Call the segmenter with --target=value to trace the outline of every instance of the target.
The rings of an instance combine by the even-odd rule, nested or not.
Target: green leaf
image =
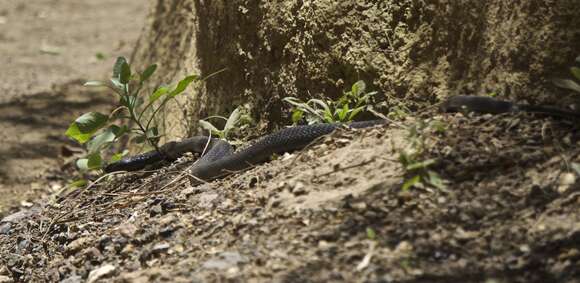
[[[126,62],[124,62],[121,66],[119,81],[120,83],[125,85],[128,84],[131,78],[131,70],[129,64]]]
[[[578,92],[580,93],[580,85],[579,85],[575,82],[573,80],[567,79],[554,79],[553,82],[556,86]]]
[[[117,57],[116,61],[113,67],[113,74],[112,78],[115,79],[119,79],[121,75],[121,73],[122,65],[127,63],[127,60],[123,57]]]
[[[87,149],[88,149],[90,153],[94,153],[98,152],[105,146],[111,143],[115,140],[116,136],[115,134],[115,130],[112,126],[103,131],[99,134],[93,137],[87,144]]]
[[[241,114],[239,108],[236,108],[230,115],[227,120],[223,130],[225,135],[232,129],[234,128],[239,121]]]
[[[402,190],[406,191],[407,190],[414,186],[415,186],[420,183],[421,179],[419,175],[415,175],[415,176],[411,178],[406,180],[403,185],[402,188]]]
[[[127,150],[123,150],[125,151],[115,154],[112,156],[110,161],[111,163],[119,161],[130,152]]]
[[[313,115],[318,115],[318,114],[315,109],[314,109],[308,105],[309,104],[303,102],[297,98],[293,97],[287,97],[283,99],[285,102],[289,103],[294,106],[299,110]]]
[[[80,117],[75,120],[75,122],[78,126],[79,130],[83,133],[94,133],[105,125],[108,121],[108,116],[97,112],[90,112],[84,114]]]
[[[376,240],[377,238],[376,232],[371,227],[367,227],[366,230],[367,238],[371,240]]]
[[[446,124],[443,122],[439,120],[434,120],[429,124],[430,128],[434,129],[436,133],[444,133],[446,130]]]
[[[116,138],[118,138],[127,133],[128,131],[129,133],[129,129],[127,125],[123,125],[120,127],[116,125],[111,125],[110,127],[112,130]]]
[[[406,169],[407,171],[411,171],[413,170],[426,168],[431,165],[435,163],[437,161],[434,159],[429,159],[424,161],[418,162],[416,162],[407,166]]]
[[[79,179],[81,180],[77,180],[70,183],[67,185],[70,187],[78,188],[86,186],[88,182],[84,179]]]
[[[317,105],[324,109],[324,112],[326,112],[332,115],[332,111],[330,110],[330,106],[325,102],[319,99],[310,99],[308,102],[308,104],[313,103],[316,105]]]
[[[76,163],[77,167],[82,171],[85,171],[102,168],[103,163],[100,154],[96,153],[92,153],[94,154],[90,154],[87,158],[78,159]]]
[[[102,52],[98,52],[95,54],[95,58],[98,60],[104,60],[106,56]]]
[[[323,116],[325,120],[327,123],[331,123],[335,122],[335,120],[333,115],[334,114],[328,111],[324,111],[324,112]]]
[[[123,95],[120,97],[119,104],[123,106],[124,106],[129,109],[132,109],[132,101],[135,100],[131,97],[133,96]]]
[[[580,175],[580,163],[572,163],[571,166],[572,168],[579,177]]]
[[[116,79],[111,79],[111,82],[99,81],[88,81],[82,86],[89,87],[106,87],[120,94],[123,92],[122,87]]]
[[[103,168],[102,167],[103,163],[103,161],[99,153],[93,153],[88,156],[87,166],[90,170]]]
[[[348,104],[344,104],[341,110],[338,110],[338,117],[339,121],[345,122],[347,115],[349,112],[349,108]]]
[[[304,112],[300,110],[294,110],[291,118],[293,123],[296,123],[302,119]]]
[[[124,90],[124,88],[123,84],[121,84],[118,78],[111,78],[110,80],[114,88],[121,92],[121,94]]]
[[[146,135],[142,134],[141,134],[134,136],[132,140],[133,143],[140,144],[144,143],[148,140],[147,139]]]
[[[129,109],[135,109],[139,107],[143,102],[143,100],[141,97],[129,95],[122,95],[119,103]]]
[[[445,188],[446,190],[446,186],[443,179],[435,172],[430,170],[429,169],[427,173],[428,175],[428,183],[438,189],[444,190]]]
[[[149,100],[150,103],[152,103],[157,100],[162,96],[166,94],[169,90],[169,88],[167,87],[159,87],[154,93],[150,95]]]
[[[218,130],[214,125],[207,121],[203,120],[199,120],[199,125],[204,129],[210,131],[211,134],[223,135],[222,132],[223,131]]]
[[[157,127],[152,127],[147,130],[146,135],[148,139],[154,139],[159,137],[159,132]]]
[[[287,97],[283,98],[283,102],[284,101],[291,104],[292,105],[298,107],[305,104],[305,103],[298,99],[299,98],[293,97]]]
[[[83,86],[91,87],[93,86],[97,87],[102,86],[107,86],[109,85],[105,82],[101,81],[87,81]]]
[[[379,93],[377,92],[379,91],[371,91],[373,92],[369,92],[365,93],[365,97],[368,97],[369,98]]]
[[[84,114],[71,123],[65,134],[69,137],[73,139],[82,144],[83,144],[89,140],[95,132],[105,126],[108,121],[108,116],[97,112],[90,112]]]
[[[196,75],[191,75],[186,77],[179,82],[177,86],[168,96],[171,98],[172,98],[181,93],[194,81],[198,80],[198,76]]]
[[[348,120],[348,121],[352,121],[358,113],[359,114],[365,107],[366,106],[361,106],[359,107],[358,107],[354,109],[350,113]]]
[[[76,161],[76,165],[78,169],[82,171],[86,171],[89,170],[88,165],[88,159],[86,158],[81,158]]]
[[[409,163],[411,163],[411,157],[407,154],[405,150],[401,150],[399,156],[399,160],[401,164],[405,167],[408,166]]]
[[[578,80],[580,80],[580,68],[576,67],[571,67],[570,70],[574,77]]]
[[[358,81],[352,85],[351,90],[351,92],[354,97],[359,97],[361,94],[365,92],[366,86],[365,82],[361,80]]]
[[[157,68],[157,66],[158,65],[154,64],[149,66],[145,69],[146,70],[142,72],[140,76],[140,82],[144,82],[145,81],[151,77],[151,75],[153,75]]]
[[[580,63],[580,56],[576,57],[575,61],[578,63]]]

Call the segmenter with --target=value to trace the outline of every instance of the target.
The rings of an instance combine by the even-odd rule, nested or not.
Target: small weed
[[[107,163],[120,160],[128,152],[125,150],[114,155],[106,162],[103,157],[103,152],[108,149],[123,136],[129,135],[134,143],[147,143],[157,150],[160,137],[158,128],[154,121],[155,116],[167,103],[186,90],[189,85],[200,80],[198,76],[192,75],[185,77],[174,87],[162,86],[158,88],[146,98],[140,93],[144,84],[156,71],[157,65],[148,66],[143,72],[133,73],[129,64],[124,57],[118,57],[113,68],[113,75],[110,81],[88,81],[84,86],[104,86],[114,91],[119,97],[119,106],[108,114],[96,112],[85,113],[70,124],[66,132],[67,136],[86,146],[88,153],[86,157],[78,160],[76,165],[82,170],[94,170],[103,168]]]
[[[410,112],[408,108],[407,108],[403,105],[397,105],[392,107],[391,107],[388,114],[387,115],[388,118],[392,120],[402,120],[406,118],[409,114]]]
[[[311,99],[305,102],[295,97],[287,97],[282,99],[293,106],[292,113],[292,120],[295,124],[304,118],[309,124],[324,122],[330,123],[339,122],[351,122],[360,113],[368,109],[373,101],[373,96],[378,92],[366,92],[366,84],[362,81],[358,81],[354,83],[349,91],[344,92],[342,96],[337,101],[316,99]]]
[[[95,55],[95,58],[100,61],[105,60],[106,58],[105,54],[101,52],[97,52]]]
[[[368,239],[371,240],[377,240],[377,236],[376,232],[373,228],[369,227],[367,227],[366,230],[366,234]]]
[[[572,78],[568,79],[554,79],[553,82],[557,87],[568,89],[580,94],[580,67],[574,66],[570,68],[570,72],[572,76]],[[580,64],[580,56],[578,56],[575,61],[576,61],[576,64]]]
[[[243,107],[238,107],[230,114],[228,118],[221,116],[211,116],[205,119],[199,120],[199,125],[204,129],[208,130],[213,135],[226,140],[230,140],[230,135],[232,131],[242,129],[243,125],[247,125],[251,120],[248,115],[243,112],[245,112]],[[214,125],[207,120],[212,119],[216,119],[214,118],[220,119],[226,121],[223,129],[219,129]]]
[[[407,178],[403,184],[402,190],[407,190],[412,187],[423,188],[426,186],[431,186],[440,189],[446,189],[445,181],[434,171],[429,168],[436,163],[436,159],[422,159],[426,148],[426,144],[429,133],[441,133],[445,131],[445,126],[442,121],[434,120],[428,124],[423,121],[419,122],[408,129],[408,138],[409,142],[407,147],[399,151],[399,160],[405,170]]]
[[[563,79],[559,78],[557,79],[553,79],[553,82],[556,86],[570,90],[580,95],[580,67],[573,66],[570,68],[570,72],[573,78]],[[580,163],[572,163],[572,168],[579,177],[580,175]],[[580,55],[575,60],[575,64],[580,64]]]

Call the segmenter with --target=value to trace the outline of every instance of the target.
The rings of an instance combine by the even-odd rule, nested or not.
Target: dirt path
[[[58,169],[62,162],[59,158],[60,149],[66,141],[62,134],[70,121],[80,113],[104,106],[108,103],[106,94],[95,92],[79,87],[85,80],[103,78],[109,71],[115,57],[120,55],[129,56],[144,22],[146,7],[142,1],[113,1],[40,0],[36,1],[2,1],[0,8],[0,55],[0,75],[2,79],[0,83],[0,185],[0,217],[12,206],[46,193],[47,186],[41,185],[50,175],[46,169]]]

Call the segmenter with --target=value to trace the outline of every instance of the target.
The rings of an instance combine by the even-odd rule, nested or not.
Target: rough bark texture
[[[172,80],[185,73],[200,73],[203,77],[223,68],[228,69],[182,100],[187,107],[187,121],[195,121],[208,115],[227,113],[239,104],[249,102],[253,107],[256,116],[275,123],[285,117],[281,97],[292,96],[338,95],[357,79],[364,79],[372,88],[381,92],[389,106],[403,104],[412,110],[456,93],[481,94],[495,92],[512,99],[556,102],[558,90],[548,80],[553,77],[566,75],[566,67],[580,52],[580,7],[577,0],[539,1],[526,0],[514,1],[495,0],[491,1],[421,1],[417,0],[379,1],[366,0],[356,1],[304,0],[300,1],[198,0],[157,0],[152,12],[150,24],[146,28],[133,57],[138,64],[161,63],[164,81]],[[168,121],[183,121],[182,111],[169,111]],[[184,132],[182,128],[172,133]]]

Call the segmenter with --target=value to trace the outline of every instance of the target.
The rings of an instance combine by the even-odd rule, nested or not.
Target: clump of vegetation
[[[400,150],[399,155],[399,160],[405,171],[406,178],[403,184],[402,190],[407,190],[413,187],[422,188],[429,186],[441,189],[446,189],[445,181],[434,171],[429,168],[436,163],[436,159],[424,159],[426,149],[426,145],[429,135],[435,133],[441,133],[445,131],[445,126],[441,121],[435,120],[428,123],[421,121],[408,128],[408,146]]]
[[[580,94],[580,67],[574,66],[570,68],[571,75],[572,73],[572,78],[566,79],[554,79],[553,82],[556,86],[567,89],[571,90]],[[577,64],[580,64],[580,56],[578,56],[575,60]]]
[[[292,114],[292,122],[296,123],[303,119],[309,124],[325,122],[329,123],[340,122],[351,122],[360,113],[370,109],[373,102],[373,98],[377,91],[369,92],[366,91],[366,84],[361,80],[353,84],[350,90],[343,92],[343,95],[336,101],[331,100],[311,99],[305,102],[295,97],[287,97],[282,100],[293,105]]]
[[[104,153],[110,150],[113,144],[117,143],[121,138],[128,135],[134,143],[141,144],[145,143],[157,150],[160,137],[158,127],[155,122],[155,116],[167,103],[186,90],[191,83],[201,80],[195,75],[186,76],[174,86],[161,86],[146,97],[141,92],[145,82],[156,72],[157,65],[153,64],[141,72],[133,73],[129,64],[124,57],[118,57],[113,68],[113,75],[110,81],[88,81],[85,86],[103,86],[112,90],[119,97],[119,104],[111,113],[107,114],[96,112],[85,113],[72,122],[66,132],[67,136],[87,147],[87,155],[76,162],[80,170],[89,170],[102,169],[106,164],[120,160],[127,152],[126,150],[113,155],[109,160],[105,160]]]
[[[574,66],[570,67],[570,72],[573,78],[563,79],[554,79],[553,82],[556,86],[570,90],[580,94],[580,67]],[[572,170],[580,177],[580,163],[572,163],[571,166]],[[575,60],[576,64],[580,64],[580,55]]]
[[[218,137],[222,139],[227,139],[234,128],[239,124],[241,115],[240,109],[236,108],[229,116],[228,118],[221,116],[211,116],[205,119],[199,120],[199,125],[210,132],[210,134]],[[224,126],[221,130],[207,120],[214,118],[222,119],[226,121]]]
[[[251,121],[250,117],[247,113],[248,109],[242,106],[240,106],[230,113],[230,114],[227,118],[223,116],[211,116],[205,119],[199,120],[199,125],[204,129],[209,131],[211,135],[216,136],[222,139],[226,140],[230,140],[231,135],[234,131],[238,131],[243,129],[248,126]],[[219,119],[225,121],[224,127],[220,130],[217,126],[208,121],[211,119]]]

